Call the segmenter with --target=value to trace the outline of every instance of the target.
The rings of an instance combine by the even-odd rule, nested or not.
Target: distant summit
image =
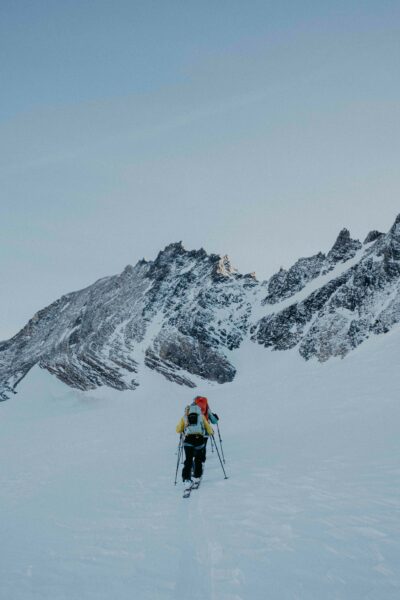
[[[194,387],[203,380],[221,383],[232,381],[236,372],[231,355],[247,338],[272,350],[297,349],[304,358],[324,361],[333,356],[344,356],[372,335],[384,333],[400,321],[400,214],[387,234],[372,230],[362,243],[351,238],[348,229],[342,229],[329,252],[301,258],[289,270],[282,269],[266,281],[258,282],[254,273],[242,275],[232,266],[228,256],[209,254],[203,249],[187,251],[181,242],[171,243],[160,252],[154,261],[139,260],[135,266],[129,265],[118,275],[101,279],[85,289],[65,295],[37,313],[16,336],[0,344],[0,398],[7,399],[30,369],[37,364],[70,386],[86,390],[106,385],[120,390],[133,389],[139,386],[143,369],[151,369],[179,384]]]

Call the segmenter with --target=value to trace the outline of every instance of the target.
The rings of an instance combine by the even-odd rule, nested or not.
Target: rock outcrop
[[[324,284],[321,278],[321,285],[307,296],[285,308],[261,319],[252,332],[252,339],[272,349],[285,350],[298,345],[300,354],[305,358],[317,357],[321,362],[333,356],[344,356],[372,334],[387,332],[400,318],[400,214],[388,234],[368,236],[368,243],[374,242],[363,251],[357,262],[335,276],[334,269],[330,279]],[[345,246],[350,249],[345,255],[346,261],[354,257],[360,246],[353,243],[348,243],[349,237],[346,233]],[[343,253],[335,250],[335,259]]]

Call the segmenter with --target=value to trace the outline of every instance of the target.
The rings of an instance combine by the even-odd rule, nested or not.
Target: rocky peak
[[[396,218],[394,224],[386,235],[382,236],[378,243],[378,247],[377,256],[383,256],[383,261],[385,272],[393,278],[398,276],[400,272],[400,213]]]
[[[198,250],[186,250],[181,241],[167,245],[164,250],[160,251],[156,258],[153,262],[147,263],[150,267],[149,276],[162,272],[164,274],[171,271],[172,264],[174,265],[174,269],[177,273],[182,269],[186,270],[189,264],[195,265],[196,262],[200,265],[209,264],[213,264],[221,257],[212,254],[208,255],[206,251],[202,248]]]
[[[180,242],[171,243],[165,247],[162,251],[159,252],[157,257],[154,263],[159,263],[169,261],[174,258],[178,256],[186,254],[187,252],[183,246],[182,241],[178,241]]]
[[[390,230],[389,234],[393,237],[395,237],[400,238],[400,213],[399,213],[396,218],[393,225]]]
[[[233,275],[237,274],[237,270],[232,266],[228,254],[221,257],[218,255],[212,255],[215,257],[214,262],[215,262],[213,272],[215,276],[225,277],[229,277]]]
[[[168,244],[163,250],[159,252],[155,260],[148,263],[147,277],[160,282],[168,278],[173,270],[179,269],[186,263],[186,259],[190,256],[190,252],[186,251],[181,242]]]
[[[364,245],[375,241],[382,237],[384,234],[380,232],[377,230],[373,230],[369,232],[365,239],[363,243]]]
[[[343,228],[340,232],[334,244],[331,249],[328,253],[327,258],[329,263],[335,264],[339,262],[344,262],[354,257],[356,253],[363,245],[357,240],[351,238],[349,230],[347,228]]]

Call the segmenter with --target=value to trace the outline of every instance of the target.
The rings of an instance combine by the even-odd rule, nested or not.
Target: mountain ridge
[[[310,257],[301,258],[288,269],[282,269],[266,281],[259,282],[254,273],[241,274],[232,265],[228,255],[207,254],[204,249],[186,250],[181,242],[170,243],[151,261],[140,259],[134,266],[128,264],[121,273],[100,279],[82,290],[66,294],[35,314],[16,335],[0,344],[0,397],[5,400],[35,363],[46,369],[70,386],[85,390],[105,385],[121,390],[134,389],[140,385],[140,373],[143,368],[154,369],[170,380],[194,388],[198,378],[219,383],[231,382],[237,372],[230,355],[247,339],[273,350],[287,350],[297,347],[303,358],[324,361],[333,356],[344,356],[371,335],[388,331],[400,318],[400,213],[387,235],[372,229],[363,242],[352,239],[347,228],[342,229],[327,254],[320,252]]]

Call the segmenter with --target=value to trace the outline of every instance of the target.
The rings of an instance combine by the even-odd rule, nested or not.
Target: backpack
[[[191,404],[189,408],[185,415],[185,435],[204,435],[205,429],[203,420],[203,416],[200,408],[195,404]]]
[[[203,414],[207,421],[213,423],[211,424],[215,424],[218,422],[218,418],[215,417],[214,413],[212,413],[208,404],[208,400],[206,397],[198,396],[197,396],[194,401],[200,408]]]
[[[208,405],[208,401],[206,397],[197,396],[194,401],[200,408],[202,412],[203,415],[207,418],[208,418],[208,411],[209,409]]]

